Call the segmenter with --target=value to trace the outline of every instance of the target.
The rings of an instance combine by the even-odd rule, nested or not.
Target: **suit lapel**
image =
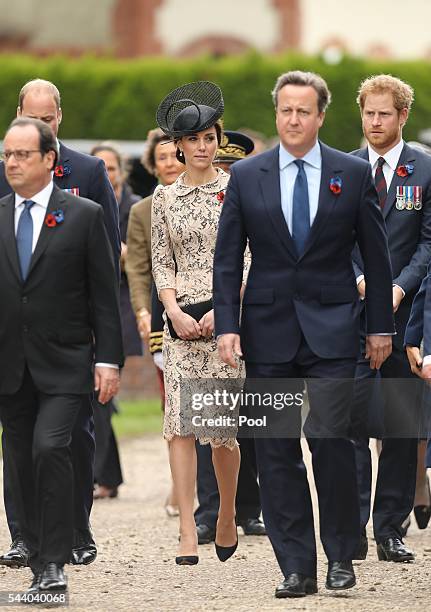
[[[322,163],[321,178],[319,192],[318,207],[317,212],[308,237],[302,258],[311,247],[324,227],[337,199],[339,196],[333,193],[330,189],[330,180],[336,176],[342,177],[343,170],[337,164],[337,162],[333,163],[329,148],[320,143],[322,156]]]
[[[27,278],[27,281],[29,279],[33,270],[41,256],[43,254],[56,231],[56,227],[48,227],[45,222],[46,216],[61,206],[64,213],[66,204],[64,195],[58,187],[54,186],[54,188],[49,201],[45,217],[39,237],[35,249],[33,253]]]
[[[279,156],[279,148],[278,146],[272,150],[262,166],[260,170],[260,183],[264,202],[268,213],[271,219],[275,230],[281,241],[295,260],[297,257],[295,245],[289,230],[282,210],[281,203]]]
[[[396,188],[399,186],[405,186],[411,175],[403,177],[398,176],[397,172],[395,171],[392,179],[383,210],[383,215],[385,219],[394,205],[396,200]],[[406,144],[404,144],[397,166],[398,167],[405,164],[412,164],[415,160],[415,154],[413,149]]]
[[[22,282],[16,243],[15,232],[15,198],[14,194],[11,194],[0,200],[0,235],[4,243],[6,252],[12,268],[19,282]]]

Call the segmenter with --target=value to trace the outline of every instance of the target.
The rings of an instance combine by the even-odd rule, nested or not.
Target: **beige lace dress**
[[[209,183],[196,187],[186,186],[183,173],[171,186],[158,187],[154,193],[152,205],[152,269],[158,292],[167,288],[174,288],[180,306],[206,301],[212,297],[212,283],[213,261],[218,224],[225,191],[230,176],[219,169],[216,179]],[[202,379],[238,378],[244,375],[243,368],[234,369],[222,362],[218,356],[216,341],[212,338],[187,341],[172,339],[165,323],[163,341],[164,376],[166,397],[163,436],[169,441],[175,436],[194,435],[203,443],[210,443],[214,446],[224,445],[232,448],[237,444],[234,437],[214,437],[213,433],[208,437],[190,431],[187,425],[192,411],[191,402],[184,390],[187,386],[187,382]]]

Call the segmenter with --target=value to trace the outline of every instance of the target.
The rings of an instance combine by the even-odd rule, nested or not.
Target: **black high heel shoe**
[[[238,535],[237,535],[235,544],[231,546],[224,547],[219,545],[215,542],[215,548],[218,559],[222,562],[224,562],[228,560],[235,552],[237,548],[238,544]]]
[[[185,555],[187,556],[182,555],[184,556],[177,556],[175,559],[176,564],[179,565],[194,565],[198,564],[199,558],[198,556],[191,556]]]
[[[197,555],[180,555],[175,558],[176,565],[194,565],[198,564],[199,558]],[[179,536],[178,540],[181,541],[181,536]]]

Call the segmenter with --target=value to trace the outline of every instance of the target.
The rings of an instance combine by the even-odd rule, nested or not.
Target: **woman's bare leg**
[[[216,543],[220,546],[228,547],[234,545],[237,539],[235,517],[235,503],[240,463],[240,451],[238,446],[232,449],[222,446],[212,448],[212,456],[215,473],[218,485],[220,500],[219,512],[216,531]]]
[[[180,534],[179,555],[197,555],[197,536],[193,510],[196,482],[196,473],[197,463],[194,437],[182,437],[176,436],[169,442],[169,454],[171,470],[174,487],[176,493],[179,510]]]

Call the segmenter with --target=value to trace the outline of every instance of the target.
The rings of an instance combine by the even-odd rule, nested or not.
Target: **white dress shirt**
[[[374,178],[378,160],[381,156],[386,160],[382,167],[388,191],[398,164],[401,153],[404,146],[404,141],[401,139],[396,145],[382,156],[372,149],[372,148],[368,143],[368,154],[370,163],[372,167],[372,173]]]
[[[299,170],[296,164],[294,163],[297,158],[290,154],[280,142],[279,160],[280,176],[281,204],[283,213],[291,235],[292,232],[293,192],[296,178]],[[322,161],[320,144],[316,141],[315,145],[301,158],[304,162],[304,168],[307,179],[308,188],[310,219],[310,226],[312,225],[316,215],[318,207],[319,194],[321,178],[321,171]]]
[[[15,234],[16,236],[20,216],[25,208],[24,201],[30,200],[34,202],[34,205],[30,208],[30,212],[33,222],[33,231],[32,252],[33,254],[41,232],[50,198],[53,190],[54,184],[52,180],[51,182],[39,192],[30,198],[26,198],[15,192]],[[98,362],[94,365],[102,367],[109,367],[118,369],[118,365]]]
[[[31,207],[30,212],[33,222],[33,232],[32,253],[34,252],[42,227],[45,218],[49,200],[51,196],[54,185],[52,181],[49,184],[31,198],[26,198],[15,192],[15,236],[17,231],[19,219],[22,213],[25,208],[24,201],[30,200],[36,203]]]

